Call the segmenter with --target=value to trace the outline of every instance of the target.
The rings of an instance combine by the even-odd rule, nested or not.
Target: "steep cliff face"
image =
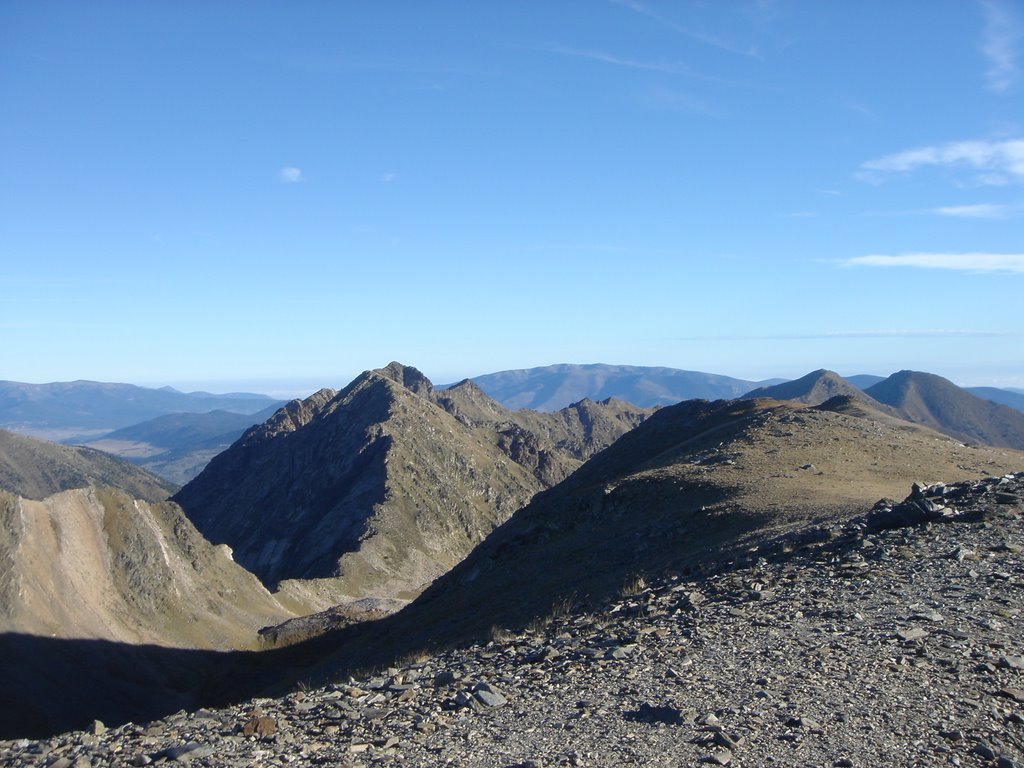
[[[338,599],[383,598],[409,599],[458,562],[492,530],[539,491],[565,478],[586,458],[644,419],[648,412],[621,404],[582,404],[575,410],[546,415],[507,411],[468,382],[438,393],[418,370],[394,362],[382,370],[365,372],[340,392],[323,390],[307,400],[289,404],[264,425],[253,428],[174,498],[210,541],[229,543],[237,559],[269,585],[295,579],[329,579]]]

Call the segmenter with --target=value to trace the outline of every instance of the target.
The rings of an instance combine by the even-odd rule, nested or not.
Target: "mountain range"
[[[212,394],[204,392],[182,393],[170,387],[155,389],[126,384],[81,381],[35,384],[0,380],[0,428],[53,440],[68,441],[89,438],[170,413],[203,413],[220,410],[243,414],[251,414],[274,405],[277,401],[265,395],[246,393]]]
[[[756,382],[708,373],[670,368],[597,364],[584,365],[561,364],[534,368],[502,371],[474,377],[473,381],[489,395],[510,409],[526,408],[543,411],[556,410],[584,398],[598,400],[611,397],[643,407],[670,405],[688,399],[730,399],[740,397],[754,389],[787,383],[786,379],[770,379]],[[989,387],[969,387],[965,389],[977,396],[1024,411],[1024,393],[1018,390]],[[862,390],[882,381],[887,377],[867,374],[858,374],[844,377],[845,381]]]
[[[283,402],[247,393],[216,395],[201,392],[181,393],[171,388],[149,389],[128,385],[81,381],[40,385],[0,381],[0,428],[63,442],[87,445],[127,459],[180,486],[198,475],[213,456],[227,448],[249,427],[264,422]],[[620,399],[642,407],[656,407],[690,399],[727,399],[741,396],[753,388],[785,383],[780,379],[755,382],[707,373],[660,367],[564,364],[531,369],[502,371],[477,377],[473,382],[509,409],[531,408],[543,411],[557,410],[580,400]],[[970,387],[965,390],[985,399],[1024,411],[1024,392],[990,387]],[[862,374],[845,377],[845,381],[862,390],[883,381],[885,377]],[[149,418],[138,420],[144,414],[154,414]]]
[[[901,498],[911,484],[954,478],[997,478],[1024,466],[1017,411],[978,398],[937,376],[904,371],[861,388],[824,369],[795,381],[755,386],[740,399],[693,400],[646,409],[613,399],[583,399],[556,411],[510,410],[470,380],[439,389],[415,368],[395,363],[362,374],[341,390],[326,389],[287,404],[247,430],[168,501],[172,486],[128,462],[91,450],[0,432],[0,646],[4,660],[17,698],[32,733],[83,725],[100,710],[113,719],[153,717],[187,706],[336,681],[360,668],[387,668],[399,659],[428,657],[452,646],[537,628],[550,616],[592,617],[626,592],[642,591],[645,581],[683,576],[697,582],[737,563],[831,540],[882,497]],[[194,439],[219,437],[186,420],[167,420],[121,433],[141,445],[177,428]],[[72,668],[87,670],[80,682],[67,679]]]
[[[772,379],[759,382],[743,380],[721,375],[670,368],[597,364],[560,364],[542,367],[504,371],[473,377],[473,381],[490,396],[510,409],[530,409],[540,411],[554,411],[586,398],[596,400],[615,398],[642,407],[669,405],[688,399],[727,399],[737,397],[754,387],[780,383],[782,379]]]

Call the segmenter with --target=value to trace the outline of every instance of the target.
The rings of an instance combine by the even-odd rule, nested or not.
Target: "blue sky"
[[[88,379],[288,394],[344,384],[358,372],[398,358],[441,382],[493,371],[565,362],[661,365],[752,378],[795,377],[817,368],[885,374],[904,368],[932,371],[964,384],[1024,385],[1024,3],[995,0],[680,2],[618,0],[486,2],[7,2],[0,4],[0,378],[25,381]]]

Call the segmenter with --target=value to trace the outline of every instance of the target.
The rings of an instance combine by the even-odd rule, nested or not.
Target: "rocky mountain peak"
[[[204,471],[175,497],[199,529],[215,543],[228,543],[238,560],[271,586],[288,579],[334,579],[340,599],[409,598],[458,561],[536,493],[566,478],[585,460],[643,420],[649,411],[624,404],[546,414],[508,411],[468,381],[447,390],[434,391],[428,379],[416,369],[395,362],[381,369],[364,372],[338,394],[290,405],[274,418],[283,425],[253,429],[248,437],[215,458]],[[252,526],[253,510],[259,510],[260,526]]]
[[[417,394],[429,397],[433,392],[433,384],[423,373],[414,367],[404,365],[393,360],[386,367],[376,370],[375,372],[388,378]]]

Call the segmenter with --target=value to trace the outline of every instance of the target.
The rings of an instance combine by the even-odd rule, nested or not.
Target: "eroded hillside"
[[[36,501],[0,491],[0,631],[59,638],[96,638],[126,643],[213,649],[256,647],[258,628],[295,614],[278,602],[255,577],[233,562],[227,547],[213,547],[198,533],[176,504],[141,501],[111,488],[91,487],[66,491]]]

